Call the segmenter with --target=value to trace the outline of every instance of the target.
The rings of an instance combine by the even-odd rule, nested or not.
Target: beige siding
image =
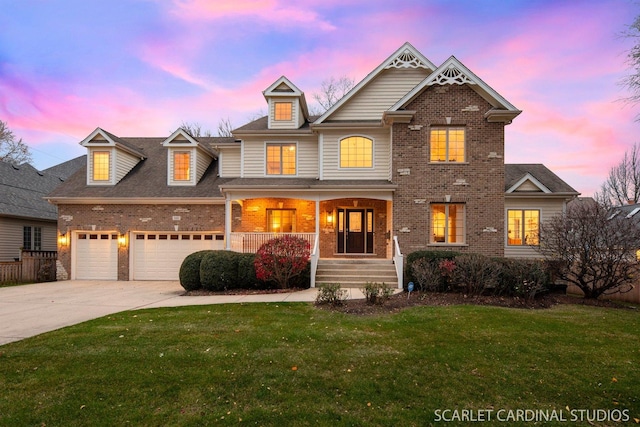
[[[289,140],[284,139],[262,140],[247,140],[243,141],[244,153],[244,177],[267,177],[265,164],[266,160],[266,143],[281,143],[286,144],[293,143],[297,144],[297,173],[295,177],[314,178],[318,177],[318,156],[317,141],[315,137],[308,137],[303,139]],[[293,177],[295,176],[282,176],[278,175],[278,177]]]
[[[269,104],[269,115],[270,129],[296,129],[300,126],[298,117],[301,116],[299,103],[297,98],[284,98],[279,97],[275,98],[271,98]],[[288,121],[277,121],[274,119],[275,115],[275,104],[281,102],[290,102],[292,105],[292,119]]]
[[[219,162],[220,171],[219,172],[221,177],[225,178],[230,177],[241,177],[241,152],[240,147],[226,148],[220,149]]]
[[[390,175],[390,129],[368,129],[360,132],[356,131],[331,131],[323,133],[323,170],[322,179],[326,180],[343,179],[389,179]],[[339,168],[340,159],[339,148],[340,140],[346,137],[355,135],[360,136],[365,136],[373,140],[374,159],[373,160],[373,168]]]
[[[383,112],[387,110],[429,75],[426,69],[390,69],[383,72],[365,87],[356,94],[340,109],[330,116],[329,120],[380,120]]]
[[[513,209],[539,210],[541,223],[563,213],[564,199],[554,199],[528,198],[524,197],[522,198],[505,198],[505,234],[504,238],[505,246],[505,257],[524,258],[541,258],[541,255],[533,248],[529,246],[511,246],[507,244],[507,238],[506,233],[508,232],[507,221],[507,211]]]
[[[123,152],[118,150],[115,150],[116,173],[115,174],[116,179],[115,183],[119,182],[125,176],[135,167],[140,160],[139,158],[128,153]]]
[[[209,155],[201,151],[196,151],[196,178],[195,182],[198,183],[211,163],[212,159]]]
[[[49,251],[53,251],[57,250],[57,227],[55,222],[35,221],[31,221],[26,219],[0,218],[0,262],[14,261],[19,255],[20,249],[23,245],[23,226],[41,227],[42,231],[42,250]]]

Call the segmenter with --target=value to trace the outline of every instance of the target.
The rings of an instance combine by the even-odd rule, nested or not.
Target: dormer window
[[[178,151],[173,153],[173,177],[174,181],[189,181],[191,178],[191,153],[189,152]]]
[[[110,151],[94,151],[92,160],[93,166],[93,181],[110,181]]]
[[[277,121],[292,121],[292,102],[275,102],[274,107],[274,119]]]

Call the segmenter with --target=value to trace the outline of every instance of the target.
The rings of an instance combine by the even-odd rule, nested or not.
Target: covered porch
[[[264,179],[260,184],[254,184],[255,180],[237,179],[221,187],[225,195],[226,221],[225,233],[226,249],[240,252],[256,252],[262,244],[275,237],[287,234],[300,237],[308,241],[311,251],[312,273],[312,285],[314,285],[315,270],[320,259],[386,260],[395,262],[397,272],[402,273],[402,255],[392,233],[392,198],[395,187],[389,183],[335,183],[331,186],[325,182],[314,180],[304,184],[295,179],[284,180],[278,185],[265,185]]]

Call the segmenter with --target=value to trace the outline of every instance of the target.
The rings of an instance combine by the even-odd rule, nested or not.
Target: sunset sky
[[[237,128],[267,109],[262,91],[284,74],[311,99],[323,80],[344,75],[359,81],[407,40],[438,66],[452,54],[523,112],[506,130],[506,163],[543,163],[585,196],[599,189],[609,170],[638,139],[640,107],[619,101],[630,94],[619,84],[622,77],[630,72],[625,57],[634,40],[620,36],[640,12],[640,4],[631,0],[497,0],[493,1],[407,0],[386,1],[370,0],[224,0],[0,0],[0,119],[32,148],[35,168],[43,169],[85,153],[78,143],[98,126],[118,136],[167,136],[183,122],[198,123],[214,132],[220,120],[228,118]]]

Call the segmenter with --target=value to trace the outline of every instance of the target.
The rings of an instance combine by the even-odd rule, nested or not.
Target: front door
[[[353,254],[373,253],[373,209],[338,209],[338,219],[337,252]]]

